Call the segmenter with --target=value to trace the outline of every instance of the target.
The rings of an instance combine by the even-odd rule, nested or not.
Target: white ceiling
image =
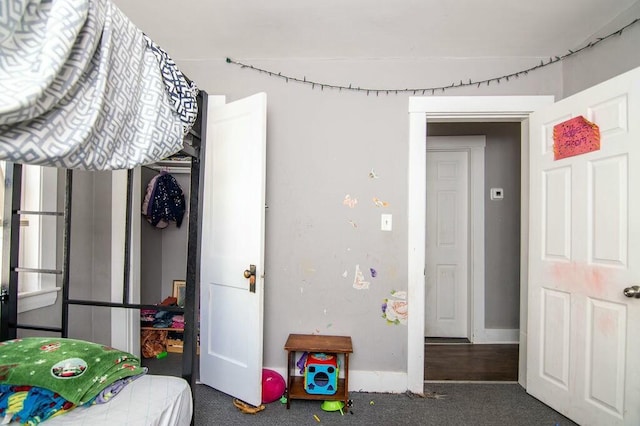
[[[540,57],[560,55],[583,44],[598,29],[608,23],[639,0],[315,0],[113,0],[116,5],[139,27],[176,59],[202,59],[230,57],[235,59],[260,58],[344,58],[493,57],[497,56]],[[629,23],[637,17],[629,16]]]

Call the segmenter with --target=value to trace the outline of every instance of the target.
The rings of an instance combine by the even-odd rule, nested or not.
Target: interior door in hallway
[[[426,252],[425,327],[425,337],[468,337],[468,262],[469,240],[468,232],[469,214],[469,153],[465,151],[445,151],[427,150],[427,198]]]

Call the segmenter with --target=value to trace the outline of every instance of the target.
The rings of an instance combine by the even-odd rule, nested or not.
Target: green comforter
[[[140,365],[140,360],[132,354],[95,343],[74,339],[33,337],[0,342],[0,384],[35,386],[48,389],[59,394],[65,399],[77,405],[83,404],[89,401],[110,384],[119,379],[144,373],[144,369]]]

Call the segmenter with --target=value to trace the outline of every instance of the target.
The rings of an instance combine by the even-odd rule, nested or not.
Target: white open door
[[[640,282],[640,67],[536,112],[530,116],[530,183],[531,187],[528,343],[527,392],[582,425],[640,425],[640,371],[635,364],[640,353],[640,340],[632,327],[640,325],[640,299],[625,297],[625,289]],[[553,144],[553,125],[580,115],[599,126],[602,142],[599,150],[554,161]]]
[[[201,321],[200,378],[201,382],[255,406],[261,405],[263,340],[265,190],[266,148],[266,94],[262,93],[218,107],[208,108],[203,190],[202,242],[201,251]]]

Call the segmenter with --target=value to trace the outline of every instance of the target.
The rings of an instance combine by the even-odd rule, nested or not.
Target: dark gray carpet
[[[156,375],[168,375],[181,377],[182,373],[182,354],[176,353],[168,353],[166,357],[161,359],[153,358],[141,358],[141,365],[145,366],[149,369],[148,373]]]
[[[527,394],[522,387],[516,384],[427,383],[425,387],[425,394],[440,396],[439,398],[423,398],[415,395],[350,392],[353,406],[345,411],[343,416],[339,412],[325,412],[320,407],[322,401],[293,400],[289,410],[280,402],[267,404],[265,410],[255,414],[243,414],[233,404],[233,398],[205,385],[197,385],[195,392],[195,425],[366,425],[401,426],[424,425],[523,426],[527,425],[536,426],[544,425],[555,426],[575,425],[576,424]],[[315,419],[314,414],[319,418],[320,422]]]
[[[557,426],[574,425],[576,424],[527,394],[521,386],[511,383],[484,384],[480,383],[426,383],[424,394],[441,397],[437,399],[401,394],[390,394],[355,392],[349,393],[354,406],[344,411],[345,415],[341,417],[340,412],[325,412],[320,407],[322,401],[293,400],[289,410],[279,402],[267,404],[265,410],[253,415],[240,412],[233,404],[232,397],[204,385],[197,385],[195,391],[194,422],[195,426],[216,425],[347,425],[415,426],[420,425],[454,426],[458,425],[489,426]],[[164,374],[180,376],[181,368],[181,354],[169,354],[165,359],[143,359],[143,364],[149,367],[149,374]],[[314,414],[319,418],[320,422],[315,421]]]

